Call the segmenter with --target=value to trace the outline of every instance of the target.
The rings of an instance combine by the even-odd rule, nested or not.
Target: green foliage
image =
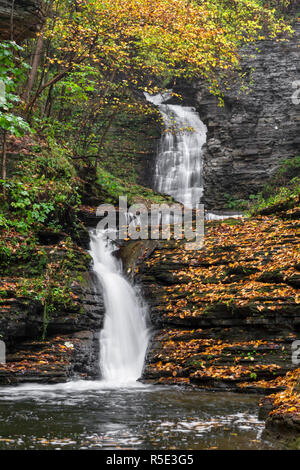
[[[96,68],[91,65],[82,64],[78,64],[74,66],[74,71],[67,75],[66,78],[59,82],[57,86],[57,93],[61,96],[64,103],[70,105],[76,105],[81,102],[87,102],[92,93],[95,93],[97,89],[97,81],[98,73]]]
[[[126,190],[124,186],[122,186],[120,181],[111,174],[99,167],[98,172],[98,182],[103,188],[110,196],[110,197],[107,202],[116,202],[119,196],[125,196],[126,194]]]
[[[226,208],[238,211],[243,212],[247,215],[252,215],[259,212],[264,209],[274,207],[279,204],[287,202],[300,195],[300,157],[296,157],[282,161],[280,166],[274,175],[259,193],[250,195],[248,200],[235,198],[228,194],[224,195],[227,201]]]
[[[250,373],[250,378],[254,380],[257,380],[257,374],[253,372]]]
[[[8,275],[10,279],[2,284],[0,294],[1,298],[25,298],[39,301],[43,307],[43,330],[42,335],[45,339],[48,322],[55,315],[66,311],[75,315],[81,314],[82,310],[78,298],[72,291],[75,282],[82,284],[83,280],[80,276],[80,272],[86,269],[90,261],[90,256],[83,250],[77,247],[70,237],[65,237],[59,244],[49,247],[42,246],[32,232],[26,236],[22,236],[10,230],[1,234],[0,239],[0,266],[3,274]]]
[[[246,209],[248,206],[248,202],[242,199],[235,198],[230,195],[231,194],[225,193],[224,196],[226,200],[226,203],[225,208],[232,210],[238,211],[242,211]]]
[[[285,186],[283,187],[277,188],[276,193],[269,196],[265,197],[260,193],[253,198],[253,202],[250,207],[250,213],[253,214],[259,212],[264,209],[274,207],[279,204],[287,202],[295,197],[300,196],[300,177],[295,177],[290,181],[289,186]]]
[[[127,200],[129,205],[130,205],[136,202],[152,203],[156,203],[171,202],[173,198],[169,197],[165,197],[145,187],[125,181],[121,181],[121,180],[105,170],[101,167],[97,169],[98,178],[98,182],[106,193],[108,194],[106,201],[114,204],[118,204],[120,196],[127,196]]]
[[[47,219],[50,213],[54,210],[54,206],[52,202],[36,202],[38,193],[40,189],[40,185],[32,185],[25,189],[22,181],[11,181],[7,182],[0,179],[0,185],[4,185],[9,192],[10,202],[10,208],[14,214],[20,217],[21,220],[10,221],[9,224],[19,230],[29,229],[34,223],[44,223]]]
[[[45,250],[38,246],[38,240],[32,235],[23,238],[21,244],[19,238],[10,233],[7,237],[0,239],[0,264],[2,272],[8,275],[23,275],[26,277],[33,277],[42,274],[46,266],[47,258]]]
[[[281,164],[279,168],[271,180],[266,186],[263,191],[263,195],[268,195],[275,191],[279,188],[283,186],[287,186],[293,185],[292,180],[295,178],[300,176],[300,156],[296,156],[298,157],[288,159],[281,162]]]
[[[20,102],[20,98],[16,93],[18,85],[25,79],[25,73],[29,66],[24,61],[15,59],[14,52],[21,52],[22,48],[12,41],[8,41],[0,43],[0,83],[4,84],[2,91],[5,96],[1,96],[0,109],[0,129],[16,136],[21,136],[30,131],[29,124],[21,117],[10,111]]]
[[[75,171],[64,150],[52,142],[50,147],[40,152],[24,156],[18,164],[13,177],[9,180],[0,180],[0,187],[6,187],[6,198],[0,201],[2,212],[0,219],[0,227],[5,228],[11,227],[19,232],[26,233],[30,231],[38,231],[44,225],[53,229],[71,231],[75,228],[77,223],[76,214],[81,200],[78,192],[79,188],[75,175]]]
[[[256,213],[263,209],[272,207],[282,203],[287,202],[300,195],[300,157],[295,157],[295,158],[282,161],[281,165],[273,177],[259,194],[250,196],[249,210],[250,214]]]
[[[118,178],[129,183],[138,184],[147,182],[147,176],[146,171],[147,163],[153,159],[153,155],[156,151],[157,142],[161,134],[161,116],[156,109],[151,106],[146,106],[142,109],[136,108],[120,111],[107,134],[106,140],[102,154],[101,163],[101,167]]]

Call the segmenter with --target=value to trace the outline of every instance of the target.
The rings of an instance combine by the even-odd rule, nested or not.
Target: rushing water
[[[116,248],[115,244],[108,238],[105,231],[95,231],[91,233],[90,253],[93,259],[93,269],[103,289],[105,312],[104,326],[100,334],[100,367],[103,380],[115,386],[119,386],[136,381],[141,375],[146,351],[149,339],[149,331],[147,325],[147,309],[137,291],[124,276],[122,272],[122,262],[113,255]]]
[[[264,422],[258,416],[258,398],[253,396],[225,393],[206,393],[179,389],[175,387],[139,386],[128,388],[106,388],[104,382],[94,382],[83,381],[57,385],[28,385],[17,387],[0,388],[0,449],[165,449],[262,449],[279,448],[279,444],[265,439],[263,434]]]
[[[206,135],[207,129],[194,108],[177,105],[164,104],[169,95],[162,94],[154,95],[145,94],[148,101],[158,106],[158,108],[163,118],[165,129],[160,141],[156,162],[154,180],[154,186],[157,191],[163,193],[170,195],[176,200],[182,203],[187,207],[194,208],[196,204],[200,203],[203,192],[202,167],[202,148],[206,141]]]

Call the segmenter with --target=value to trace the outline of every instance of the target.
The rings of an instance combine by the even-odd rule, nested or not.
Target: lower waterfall
[[[137,290],[124,276],[122,272],[122,262],[113,255],[117,245],[109,239],[104,231],[93,230],[90,234],[90,253],[93,259],[93,269],[103,289],[105,312],[104,325],[100,335],[100,365],[102,380],[110,383],[115,386],[134,382],[141,377],[146,352],[149,340],[149,330],[147,324],[147,306],[143,302]]]

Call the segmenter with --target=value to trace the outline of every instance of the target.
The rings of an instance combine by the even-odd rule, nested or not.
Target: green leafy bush
[[[284,160],[274,176],[261,192],[256,195],[250,196],[249,212],[252,214],[256,213],[266,208],[274,206],[294,198],[300,195],[300,157],[296,157],[292,159]]]
[[[19,60],[14,57],[14,52],[19,52],[23,49],[13,41],[8,41],[0,43],[0,81],[4,86],[4,95],[2,98],[0,105],[0,129],[16,136],[21,136],[30,130],[29,124],[21,117],[12,112],[13,108],[20,102],[20,98],[16,93],[19,83],[25,79],[25,73],[29,66],[23,60]]]
[[[117,199],[121,196],[127,196],[127,200],[129,205],[130,205],[138,201],[141,202],[158,203],[169,202],[173,201],[171,197],[165,197],[158,193],[156,193],[150,189],[139,185],[131,183],[126,180],[122,181],[101,167],[97,169],[98,182],[106,193],[109,195],[106,199],[106,201],[114,204],[118,204],[119,200]]]
[[[11,227],[20,232],[39,231],[43,225],[56,230],[63,229],[68,232],[77,224],[76,214],[81,200],[75,170],[66,153],[59,146],[52,144],[48,147],[39,152],[24,156],[19,162],[12,177],[8,180],[0,180],[0,187],[5,187],[7,197],[0,199],[1,214],[0,219],[0,227],[7,228]]]

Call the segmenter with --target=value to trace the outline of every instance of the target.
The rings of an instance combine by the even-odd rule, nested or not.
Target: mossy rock
[[[184,364],[184,367],[187,368],[195,370],[203,369],[204,367],[204,363],[200,356],[192,356],[194,357],[190,357]]]
[[[227,268],[225,272],[226,272],[227,275],[234,275],[247,276],[255,273],[259,270],[257,268],[240,266],[235,266],[237,267],[231,267]]]
[[[275,270],[273,271],[266,271],[261,274],[257,279],[258,282],[269,283],[282,283],[284,278],[284,277],[281,271],[279,270]]]

